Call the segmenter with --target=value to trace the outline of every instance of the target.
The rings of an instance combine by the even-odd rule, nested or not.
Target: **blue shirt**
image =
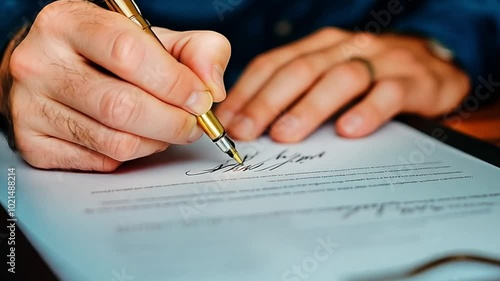
[[[486,77],[499,72],[500,62],[499,56],[500,44],[500,0],[422,0],[418,1],[404,0],[264,0],[187,0],[183,1],[163,0],[136,0],[144,15],[153,25],[165,27],[176,30],[209,29],[220,32],[226,36],[232,44],[233,54],[226,76],[228,84],[232,84],[249,61],[258,54],[275,47],[303,37],[322,27],[330,26],[359,31],[383,32],[390,31],[414,34],[436,39],[454,52],[457,62],[469,75],[475,83],[479,76]],[[31,22],[42,7],[53,1],[47,0],[3,0],[0,6],[2,45],[6,44],[10,36],[22,23]]]

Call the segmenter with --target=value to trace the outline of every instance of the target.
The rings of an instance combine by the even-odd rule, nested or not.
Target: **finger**
[[[413,54],[409,50],[396,48],[391,50],[385,51],[376,54],[366,59],[373,65],[374,71],[374,80],[378,80],[386,78],[407,77],[411,77],[424,71],[425,66],[418,57]],[[353,61],[359,63],[363,63],[359,61]]]
[[[261,134],[269,125],[274,120],[287,108],[313,85],[317,80],[334,62],[328,59],[325,53],[320,51],[300,57],[294,60],[275,73],[272,78],[253,98],[241,108],[235,118],[227,127],[229,132],[234,136],[241,139],[249,140],[254,138]],[[300,77],[300,79],[291,79],[291,77]]]
[[[353,62],[345,62],[334,67],[293,107],[281,117],[277,121],[271,128],[270,135],[273,139],[279,142],[297,142],[302,140],[309,135],[335,112],[348,103],[366,91],[370,85],[370,78],[364,66]]]
[[[48,93],[52,98],[93,118],[106,126],[146,138],[176,144],[185,144],[193,142],[201,136],[202,132],[197,124],[196,117],[181,109],[162,102],[135,86],[125,82],[107,76],[85,65],[77,63],[67,67],[60,65],[52,65],[51,68],[61,80],[59,83],[51,83]]]
[[[453,109],[468,92],[469,81],[464,74],[452,65],[436,59],[429,54],[418,56],[409,49],[400,49],[396,48],[387,52],[381,53],[376,56],[371,60],[376,70],[376,79],[393,78],[402,78],[409,79],[415,85],[411,88],[413,93],[407,96],[405,112],[418,113],[429,117],[433,117]]]
[[[31,165],[37,168],[44,169],[52,169],[75,170],[88,171],[111,172],[117,169],[122,163],[85,147],[80,146],[76,144],[52,137],[39,136],[31,136],[24,141],[30,140],[29,145],[19,144],[17,146],[24,159]]]
[[[212,97],[204,84],[197,75],[170,55],[156,39],[144,32],[135,24],[122,15],[102,9],[93,4],[81,2],[68,2],[58,1],[45,8],[35,22],[35,26],[44,28],[44,32],[52,31],[52,35],[63,39],[56,42],[62,41],[77,53],[108,70],[124,80],[136,85],[164,102],[179,105],[194,114],[203,114],[211,108],[212,102]],[[58,58],[65,55],[58,53]]]
[[[407,96],[411,95],[411,86],[407,79],[387,79],[378,82],[373,89],[362,101],[340,117],[336,124],[337,133],[346,137],[355,138],[362,137],[370,134],[380,127],[393,117],[404,109],[407,103]]]
[[[143,157],[164,150],[168,147],[167,143],[149,139],[123,132],[111,129],[87,117],[60,104],[53,102],[46,102],[36,113],[35,120],[31,120],[31,126],[33,130],[38,131],[42,134],[65,140],[88,148],[121,162]]]
[[[427,60],[418,56],[410,50],[396,48],[385,52],[380,53],[369,59],[375,71],[375,81],[382,81],[387,79],[394,80],[406,80],[405,84],[413,84],[407,90],[411,90],[411,94],[407,92],[406,98],[405,112],[420,113],[430,116],[442,111],[443,107],[441,92],[445,85],[443,83],[444,79],[440,76],[443,71],[436,71]]]
[[[290,62],[277,71],[269,81],[254,95],[252,99],[237,110],[242,111],[242,115],[251,119],[250,121],[254,122],[255,130],[251,130],[254,134],[258,135],[277,117],[287,108],[301,95],[312,87],[325,72],[341,62],[345,61],[344,50],[338,45],[343,45],[347,42],[341,41],[340,43],[332,47],[324,49],[301,56]],[[249,124],[249,121],[237,115],[234,120]],[[249,134],[250,130],[246,132],[241,131],[242,129],[235,128],[236,135]],[[237,123],[229,123],[229,127],[238,127]],[[240,136],[244,139],[250,139],[256,136],[250,136],[246,137]],[[227,102],[231,102],[234,97],[229,97]],[[291,77],[300,77],[300,79],[291,79]],[[347,41],[354,41],[350,37]],[[353,63],[358,63],[354,60]]]
[[[249,65],[231,91],[226,101],[220,105],[217,111],[219,118],[223,124],[228,124],[236,112],[259,91],[273,75],[275,72],[291,61],[299,57],[309,53],[318,51],[334,45],[351,36],[346,32],[338,29],[330,28],[322,30],[294,43],[273,50],[259,56]]]
[[[218,33],[210,31],[198,31],[176,32],[161,28],[154,28],[156,33],[169,53],[183,64],[189,67],[194,73],[198,75],[208,88],[212,95],[215,102],[220,102],[226,98],[226,92],[223,76],[229,61],[231,54],[231,46],[229,42],[225,37]]]
[[[379,81],[372,93],[360,105],[371,106],[372,110],[366,110],[369,114],[347,114],[338,121],[338,132],[343,135],[362,136],[370,133],[390,118],[403,109],[402,98],[411,99],[404,104],[422,104],[417,101],[425,97],[423,93],[435,92],[435,81],[428,70],[415,57],[405,50],[396,49],[389,52],[379,53],[372,58],[368,58],[374,69],[374,80]],[[278,121],[271,132],[271,136],[283,142],[294,141],[299,141],[308,135],[343,105],[347,102],[333,107],[331,111],[321,109],[322,106],[328,107],[329,102],[314,103],[322,100],[320,95],[310,94],[288,114],[282,118],[282,122]],[[354,60],[344,64],[346,68],[343,72],[347,73],[352,72],[351,77],[359,77],[351,81],[347,80],[342,82],[346,84],[359,83],[363,81],[360,93],[364,92],[370,84],[370,72],[364,62]],[[388,105],[393,106],[372,118],[370,114],[375,114],[375,110],[384,110],[382,105],[388,98],[381,97],[386,89],[392,92],[385,97],[393,98]],[[291,130],[285,128],[293,124],[292,120],[301,120],[306,119],[307,129]],[[413,83],[413,87],[405,86],[412,89],[413,94],[405,96],[405,91],[398,90],[398,86],[404,82],[392,82],[395,81],[406,81],[404,85],[409,85],[411,81],[422,81],[418,83]],[[361,123],[368,127],[362,128],[357,132],[356,126],[362,126]],[[303,116],[311,112],[316,112],[312,117]],[[293,113],[297,109],[298,119]],[[292,134],[290,140],[286,134]],[[363,122],[364,118],[369,121]],[[358,112],[352,110],[348,112]]]

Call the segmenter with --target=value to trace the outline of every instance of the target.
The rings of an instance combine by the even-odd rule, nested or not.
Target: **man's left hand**
[[[365,136],[373,132],[394,116],[402,112],[418,114],[431,117],[450,111],[466,96],[470,88],[469,78],[465,73],[450,62],[438,58],[429,50],[426,39],[392,34],[376,35],[364,33],[353,33],[334,28],[326,28],[298,41],[270,51],[255,58],[245,71],[228,96],[227,100],[218,107],[217,114],[232,136],[242,140],[251,140],[257,138],[270,126],[269,136],[277,142],[297,142],[303,140],[331,116],[348,104],[359,99],[357,103],[336,120],[336,130],[340,135],[353,138]]]

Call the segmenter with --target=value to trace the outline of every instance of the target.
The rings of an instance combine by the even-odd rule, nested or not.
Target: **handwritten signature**
[[[322,158],[326,153],[325,151],[311,155],[306,155],[299,153],[294,153],[284,149],[283,151],[265,160],[254,164],[239,164],[235,163],[231,160],[229,160],[224,163],[211,168],[198,171],[189,170],[185,174],[188,176],[196,176],[208,174],[234,172],[243,172],[252,171],[256,172],[271,171],[293,164],[301,164]],[[252,154],[248,154],[244,156],[244,163],[248,162],[255,158],[260,152],[256,152]]]

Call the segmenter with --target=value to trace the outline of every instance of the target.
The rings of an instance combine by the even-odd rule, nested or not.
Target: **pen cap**
[[[223,127],[217,118],[213,113],[212,111],[208,111],[208,112],[199,116],[197,116],[198,122],[198,123],[202,129],[207,135],[210,139],[214,141],[219,139],[224,136],[225,132],[224,128]]]

